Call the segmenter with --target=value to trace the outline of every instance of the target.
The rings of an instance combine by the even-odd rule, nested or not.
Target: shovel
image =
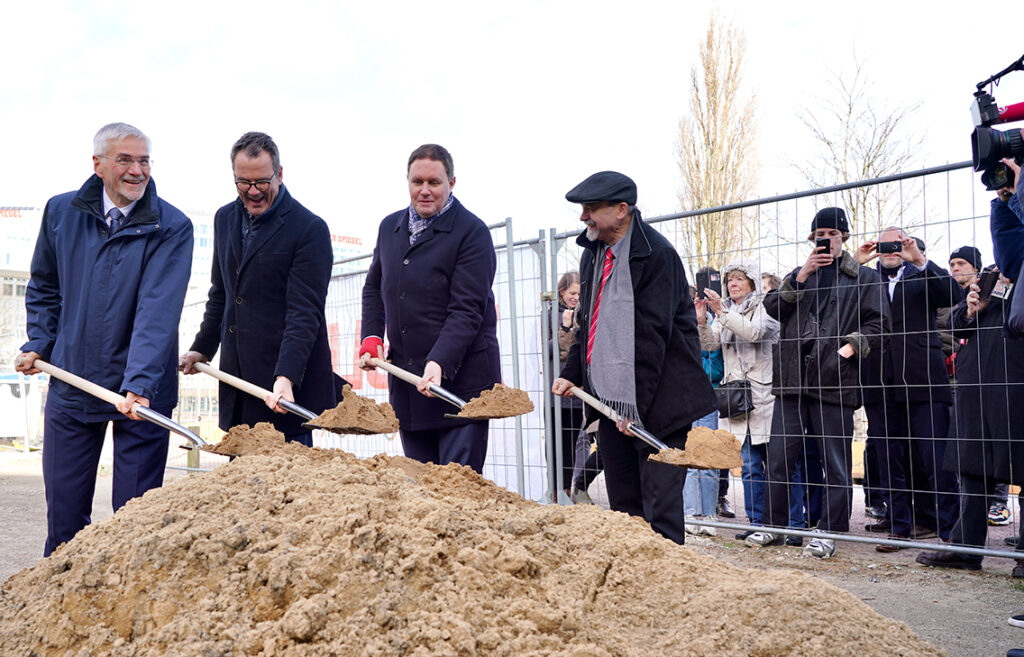
[[[396,366],[391,363],[379,358],[371,357],[369,363],[414,386],[418,386],[423,378]],[[430,384],[429,391],[436,396],[453,405],[461,410],[468,403],[459,397],[439,386],[435,384]],[[448,417],[458,417],[451,414],[444,414]]]
[[[627,430],[632,434],[656,450],[666,458],[658,461],[686,468],[683,464],[671,459],[682,455],[682,450],[669,447],[652,434],[640,427],[630,424]],[[619,414],[613,409],[577,386],[572,386],[571,390],[572,394],[616,423],[620,418]]]
[[[194,368],[244,392],[260,399],[265,399],[272,392],[233,375],[222,371],[204,362],[195,362]],[[306,421],[302,426],[307,428],[324,430],[341,434],[365,434],[372,433],[365,428],[357,426],[349,427],[328,427],[309,423],[319,416],[300,405],[282,398],[278,403],[285,410],[301,417]]]
[[[55,366],[41,359],[37,358],[32,366],[70,385],[110,403],[115,406],[120,403],[126,401],[125,397],[85,379]],[[209,444],[198,435],[157,412],[137,403],[131,408],[135,414],[142,418],[188,439],[194,448],[204,448]]]

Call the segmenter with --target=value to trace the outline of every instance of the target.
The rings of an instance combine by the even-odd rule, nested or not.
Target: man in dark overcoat
[[[169,430],[138,418],[132,410],[136,403],[169,416],[177,403],[177,329],[191,268],[193,229],[187,216],[158,196],[151,175],[150,139],[139,130],[121,122],[102,127],[94,137],[93,174],[78,191],[54,196],[46,205],[31,265],[31,277],[25,295],[28,340],[16,362],[16,370],[29,374],[38,372],[33,363],[38,357],[127,398],[117,407],[53,378],[46,401],[42,460],[48,523],[44,557],[90,523],[97,469],[107,428],[111,422],[114,448],[112,504],[115,512],[129,500],[161,485],[168,453]]]
[[[924,538],[937,531],[941,539],[948,540],[958,511],[956,476],[942,469],[949,424],[952,397],[936,321],[938,308],[950,307],[963,299],[963,290],[948,272],[922,254],[917,241],[896,226],[881,230],[878,239],[866,242],[857,249],[858,260],[863,263],[877,256],[881,285],[876,288],[880,303],[889,307],[893,330],[877,352],[869,356],[864,367],[864,402],[870,439],[875,441],[880,485],[887,508],[886,517],[867,527],[869,531],[888,533],[891,538]],[[899,245],[898,252],[879,253],[879,244]],[[879,545],[878,551],[896,551],[896,547]]]
[[[312,447],[312,432],[302,427],[303,418],[287,413],[277,403],[283,398],[318,413],[337,404],[339,379],[333,373],[324,310],[333,261],[329,229],[324,221],[294,200],[285,186],[278,148],[266,133],[248,132],[230,150],[238,199],[216,211],[214,227],[214,252],[209,295],[201,327],[189,351],[181,356],[179,367],[186,374],[194,373],[193,363],[209,361],[220,348],[220,369],[273,392],[262,401],[221,382],[219,390],[219,427],[225,431],[240,423],[270,422],[289,439]]]
[[[650,431],[670,447],[683,448],[692,423],[717,408],[717,399],[702,365],[696,317],[681,259],[668,240],[644,222],[637,207],[636,183],[621,173],[606,171],[593,174],[567,193],[566,200],[583,205],[580,219],[587,228],[576,240],[582,248],[577,336],[558,379],[552,385],[554,395],[571,396],[571,387],[577,385],[617,411],[624,420],[619,425],[601,416],[598,431],[598,447],[605,470],[610,508],[645,518],[656,532],[682,545],[685,539],[682,493],[686,469],[647,460],[655,451],[628,431],[631,423]]]
[[[955,339],[964,341],[956,358],[955,443],[945,454],[945,469],[960,478],[959,515],[949,537],[954,544],[984,547],[987,539],[987,496],[994,482],[1024,484],[1024,436],[1018,428],[1019,409],[1024,405],[1024,339],[1003,331],[1010,305],[1004,301],[1004,293],[1009,289],[1009,280],[1002,276],[1001,283],[988,299],[979,299],[979,285],[971,283],[967,298],[952,309],[951,324]],[[944,552],[922,552],[915,560],[925,565],[970,570],[980,570],[982,556]],[[1013,572],[1013,577],[1024,577],[1024,560],[1019,560]],[[1018,537],[1017,548],[1024,549],[1024,542]]]
[[[488,227],[452,195],[455,179],[452,156],[442,146],[427,143],[413,151],[406,166],[411,205],[383,219],[362,293],[362,344],[359,352],[363,369],[372,369],[365,359],[384,355],[383,340],[386,331],[390,349],[389,358],[396,365],[423,377],[418,389],[389,376],[390,401],[398,418],[404,454],[412,459],[441,465],[456,462],[482,472],[488,445],[488,421],[445,418],[458,410],[429,392],[429,384],[438,385],[467,401],[500,381],[500,355],[496,333],[497,319],[492,285],[496,271],[496,255]]]

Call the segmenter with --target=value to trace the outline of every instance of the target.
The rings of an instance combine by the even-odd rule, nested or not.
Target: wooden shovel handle
[[[370,357],[369,363],[414,386],[418,386],[422,382],[422,377],[415,375],[380,358]],[[430,384],[429,389],[431,393],[456,407],[460,409],[466,405],[466,402],[456,395],[441,387],[434,384]]]
[[[33,367],[96,397],[108,402],[115,406],[126,401],[125,397],[90,381],[51,364],[37,357],[33,364]],[[133,411],[140,405],[135,404]]]
[[[272,391],[263,388],[238,377],[222,371],[204,362],[196,362],[192,365],[196,370],[209,375],[221,381],[246,393],[264,400]]]

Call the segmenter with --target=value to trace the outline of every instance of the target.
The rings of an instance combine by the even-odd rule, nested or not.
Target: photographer
[[[1014,186],[1001,188],[997,192],[997,197],[991,201],[990,226],[995,264],[1011,281],[1020,272],[1024,261],[1024,213],[1017,190],[1017,182],[1020,176],[1020,167],[1011,159],[1005,159],[1001,161],[1014,172]]]
[[[876,290],[881,304],[888,306],[892,321],[892,333],[879,351],[867,359],[864,368],[864,399],[869,439],[875,443],[881,487],[886,498],[887,517],[866,527],[867,531],[888,533],[889,538],[928,538],[938,533],[943,540],[948,540],[957,516],[956,477],[941,468],[949,426],[949,413],[952,397],[936,325],[936,309],[953,305],[963,300],[963,291],[949,273],[925,257],[916,240],[897,227],[888,227],[881,232],[877,241],[864,242],[857,250],[857,260],[863,264],[878,256],[877,268],[883,284]],[[892,552],[900,548],[878,544],[877,551]],[[915,481],[911,471],[922,473],[923,482]]]

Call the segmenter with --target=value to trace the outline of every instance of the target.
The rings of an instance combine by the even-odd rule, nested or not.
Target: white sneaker
[[[686,534],[697,535],[699,528],[695,525],[688,522],[696,518],[694,515],[686,515],[684,519],[684,527]]]
[[[578,488],[577,489],[574,483],[570,491],[570,500],[575,504],[594,504],[594,502],[586,489]]]
[[[777,535],[769,532],[761,531],[756,531],[745,539],[743,540],[749,545],[763,547],[774,545],[781,545],[784,539],[781,535]]]
[[[835,554],[835,545],[833,540],[821,538],[811,538],[807,545],[803,549],[803,554],[812,556],[823,559],[831,557]]]

